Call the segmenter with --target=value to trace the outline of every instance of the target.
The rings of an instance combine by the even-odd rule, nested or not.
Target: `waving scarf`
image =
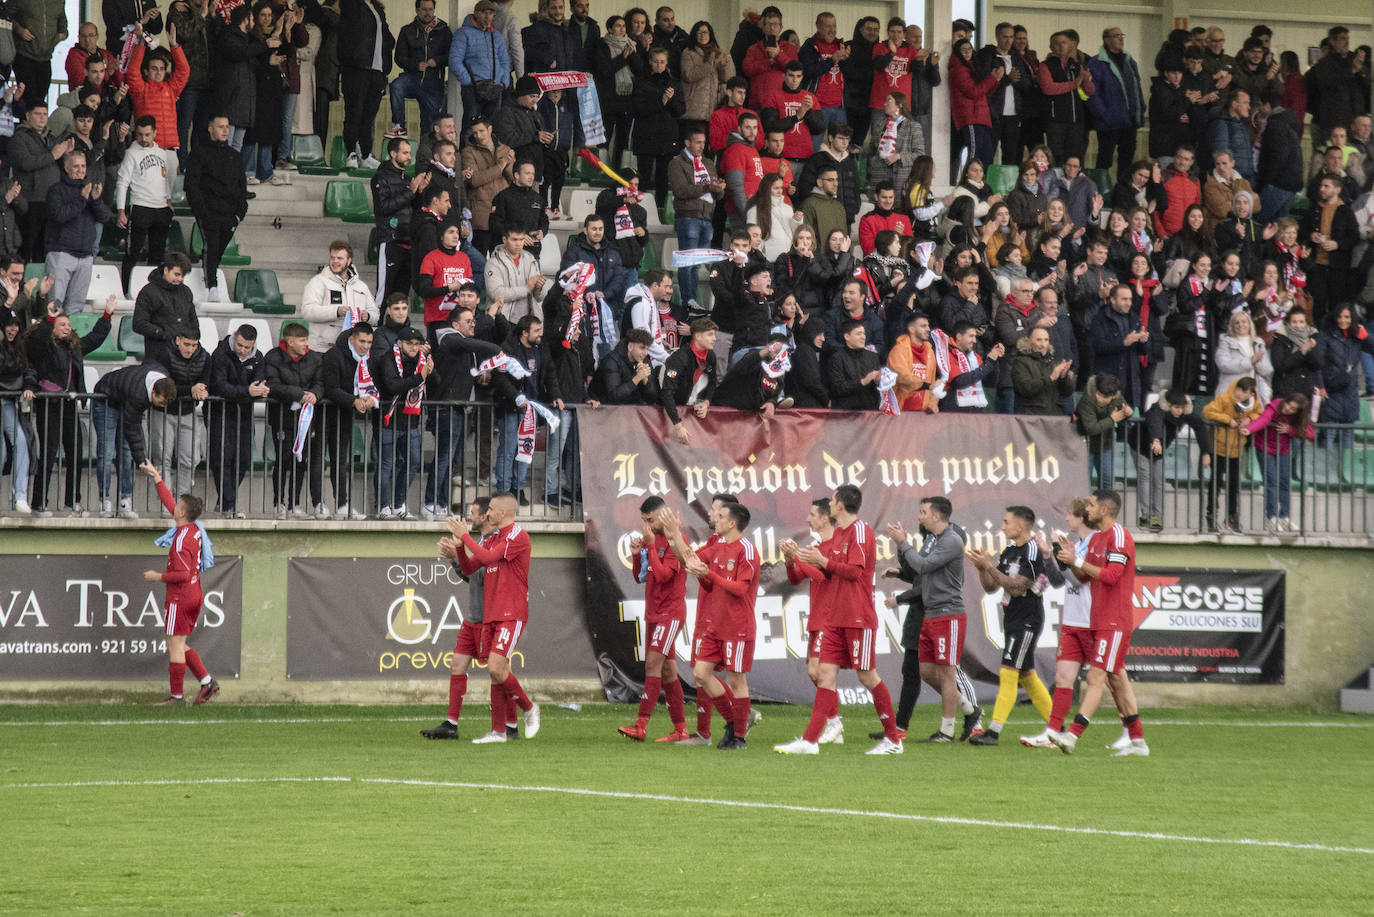
[[[966,354],[958,349],[943,330],[936,328],[931,331],[932,348],[935,354],[939,375],[940,394],[936,397],[943,398],[944,388],[951,379],[971,371],[981,365],[981,361],[975,351]],[[986,407],[988,403],[981,382],[976,382],[971,386],[966,386],[956,390],[956,401],[959,407]]]
[[[584,302],[587,290],[595,281],[595,268],[591,263],[579,262],[568,267],[559,274],[559,282],[569,297],[572,309],[572,313],[562,346],[566,349],[571,349],[585,313]],[[593,330],[595,335],[599,322],[598,310],[593,308]]]
[[[881,412],[890,416],[898,416],[901,412],[895,392],[895,385],[897,381],[897,373],[892,369],[885,367],[881,369],[877,387],[879,394]]]
[[[535,401],[526,399],[524,409],[517,431],[517,450],[516,461],[528,465],[532,463],[536,434],[536,414],[544,419],[548,426],[550,434],[556,432],[560,424],[559,416],[545,406]]]
[[[470,370],[470,374],[475,377],[494,371],[502,371],[516,379],[521,379],[529,376],[530,372],[524,365],[509,354],[501,353],[482,362]]]

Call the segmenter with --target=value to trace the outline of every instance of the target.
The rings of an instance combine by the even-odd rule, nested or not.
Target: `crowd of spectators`
[[[383,518],[406,513],[405,484],[420,462],[421,425],[441,440],[421,512],[443,514],[449,470],[461,469],[467,414],[418,405],[474,398],[494,402],[494,486],[523,491],[528,463],[516,460],[536,401],[550,416],[544,500],[576,501],[577,404],[661,404],[679,441],[691,439],[682,413],[724,407],[767,414],[792,408],[1073,415],[1105,485],[1120,424],[1134,414],[1144,523],[1158,526],[1156,460],[1186,418],[1210,451],[1209,403],[1272,405],[1285,418],[1300,404],[1311,422],[1353,423],[1362,385],[1374,392],[1367,319],[1374,170],[1368,47],[1350,50],[1348,28],[1333,27],[1307,72],[1258,25],[1232,55],[1220,28],[1173,31],[1143,73],[1118,28],[1104,29],[1096,52],[1071,28],[1046,36],[1043,59],[1023,27],[999,22],[979,49],[970,22],[954,22],[949,61],[926,47],[921,27],[864,16],[844,40],[835,15],[822,11],[804,39],[774,6],[744,16],[727,50],[706,20],[681,29],[670,6],[593,19],[587,0],[545,0],[523,28],[511,1],[479,0],[455,30],[435,16],[434,0],[415,0],[414,18],[394,32],[376,0],[174,1],[164,20],[153,0],[105,5],[105,44],[89,22],[65,61],[69,89],[51,116],[45,99],[54,50],[67,28],[43,0],[11,7],[17,51],[4,103],[20,121],[0,152],[16,178],[0,204],[0,252],[6,259],[0,392],[80,391],[82,356],[100,345],[103,318],[83,339],[64,316],[81,310],[104,224],[129,228],[124,282],[141,259],[154,265],[133,316],[155,374],[174,380],[177,397],[144,408],[192,418],[188,398],[266,399],[277,456],[307,438],[308,461],[279,463],[272,502],[279,514],[296,513],[305,481],[317,515],[359,513],[336,470],[332,509],[322,495],[323,452],[337,469],[356,422],[373,428],[381,453],[373,502]],[[203,349],[181,257],[165,253],[172,177],[179,168],[205,240],[207,280],[258,184],[288,182],[294,133],[325,135],[332,101],[340,100],[349,167],[369,168],[380,247],[375,284],[361,278],[345,241],[306,288],[297,324],[258,358],[250,325]],[[587,144],[575,90],[542,92],[533,73],[590,72],[608,133],[605,158],[624,183],[599,192],[592,215],[565,231],[557,279],[539,270],[573,153]],[[244,412],[226,405],[207,411],[222,436],[210,466],[229,514]],[[71,432],[62,421],[33,426],[34,509],[49,513],[48,477]],[[729,253],[707,267],[650,268],[651,227],[670,211],[678,248]],[[113,513],[105,466],[142,415],[126,413],[101,449],[100,509]],[[953,125],[948,150],[934,148],[932,104],[944,73]],[[189,461],[180,424],[160,417],[153,456]],[[4,399],[6,441],[23,452],[22,396]],[[387,96],[391,127],[374,157],[373,121]],[[28,509],[26,472],[13,462],[15,508]],[[20,286],[24,261],[47,261],[47,278]],[[404,114],[407,98],[418,100],[421,135],[411,140]],[[300,421],[301,406],[316,404],[329,432]],[[410,297],[423,303],[423,330],[410,327]],[[1208,510],[1211,525],[1234,524],[1235,510]],[[457,83],[458,114],[444,110],[449,78]],[[472,376],[468,371],[503,353],[510,361]],[[65,506],[81,499],[69,476]],[[1303,165],[1303,132],[1315,151]]]

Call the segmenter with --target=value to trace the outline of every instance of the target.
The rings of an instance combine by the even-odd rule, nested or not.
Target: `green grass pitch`
[[[632,743],[614,732],[634,717],[628,707],[544,708],[543,730],[534,740],[478,747],[466,741],[486,730],[487,708],[468,705],[459,742],[424,741],[417,731],[440,720],[434,707],[242,707],[218,703],[167,711],[144,705],[0,707],[0,914],[44,915],[737,914],[1354,914],[1374,911],[1374,805],[1370,799],[1374,719],[1308,712],[1201,707],[1144,713],[1152,757],[1116,759],[1103,747],[1120,733],[1110,714],[1088,732],[1074,756],[1020,747],[1014,736],[1033,730],[1030,708],[1019,707],[1001,748],[908,745],[900,757],[866,757],[872,710],[845,707],[846,743],[812,758],[783,758],[771,748],[801,732],[807,710],[767,706],[745,752]],[[938,713],[923,705],[912,733],[928,732]],[[661,706],[649,728],[653,738],[669,728]]]

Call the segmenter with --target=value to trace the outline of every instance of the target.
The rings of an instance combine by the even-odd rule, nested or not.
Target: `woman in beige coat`
[[[315,60],[321,44],[322,34],[318,26],[308,23],[305,27],[309,37],[306,47],[296,49],[300,78],[300,92],[294,113],[292,128],[292,134],[307,135],[314,133],[314,110],[316,95],[316,81]]]
[[[694,128],[706,130],[712,114],[719,104],[724,85],[736,73],[731,56],[720,49],[711,25],[705,21],[698,21],[690,31],[690,46],[682,52],[680,68],[685,108],[683,119],[683,131]]]
[[[511,147],[494,142],[490,123],[481,120],[472,126],[472,141],[463,146],[461,152],[461,169],[473,226],[473,244],[485,254],[500,243],[500,239],[490,239],[489,222],[494,197],[510,184],[515,155]]]

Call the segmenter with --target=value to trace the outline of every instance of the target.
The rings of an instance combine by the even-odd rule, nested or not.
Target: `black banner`
[[[586,616],[607,699],[632,702],[642,688],[643,587],[633,582],[629,543],[640,528],[638,505],[650,494],[663,496],[682,516],[694,544],[707,537],[705,517],[713,492],[734,492],[753,515],[748,534],[762,558],[751,696],[761,700],[809,703],[815,691],[804,670],[808,587],[789,585],[777,544],[786,537],[809,544],[805,521],[810,501],[830,494],[839,484],[854,483],[864,490],[861,517],[878,532],[878,570],[896,566],[894,546],[883,533],[887,522],[902,521],[914,539],[919,499],[939,494],[953,501],[953,521],[965,529],[972,546],[998,554],[1006,543],[999,529],[1006,505],[1029,503],[1045,528],[1062,528],[1069,500],[1088,491],[1084,444],[1067,419],[978,414],[886,416],[878,413],[782,412],[770,421],[753,414],[713,409],[703,421],[687,414],[690,447],[667,441],[668,423],[661,409],[620,407],[579,411],[588,578]],[[986,602],[974,570],[965,567],[965,605],[969,615],[969,636],[962,664],[970,676],[995,685],[1001,650],[1002,628],[977,624]],[[884,598],[907,588],[899,580],[878,578],[874,598],[880,624],[875,643],[877,666],[885,681],[900,681],[902,613],[885,607]],[[689,585],[687,630],[678,642],[679,669],[685,674],[697,587]],[[869,695],[851,674],[840,686],[841,703],[868,703]],[[1054,643],[1043,640],[1038,660],[1046,675],[1053,670]]]
[[[291,558],[288,563],[287,678],[307,680],[433,678],[447,675],[469,588],[447,561],[371,557],[367,558]],[[533,558],[530,573],[530,620],[510,661],[517,675],[550,678],[590,678],[597,674],[583,621],[572,597],[580,594],[584,564],[581,558]]]
[[[1134,601],[1137,625],[1126,660],[1127,672],[1135,682],[1201,682],[1237,684],[1283,684],[1285,679],[1285,573],[1280,570],[1206,570],[1187,568],[1138,568]]]
[[[165,569],[166,555],[0,555],[0,679],[93,680],[166,678],[165,585],[143,581],[143,571]],[[217,679],[238,678],[240,662],[242,607],[242,558],[221,555],[202,577],[204,603],[191,642]]]

